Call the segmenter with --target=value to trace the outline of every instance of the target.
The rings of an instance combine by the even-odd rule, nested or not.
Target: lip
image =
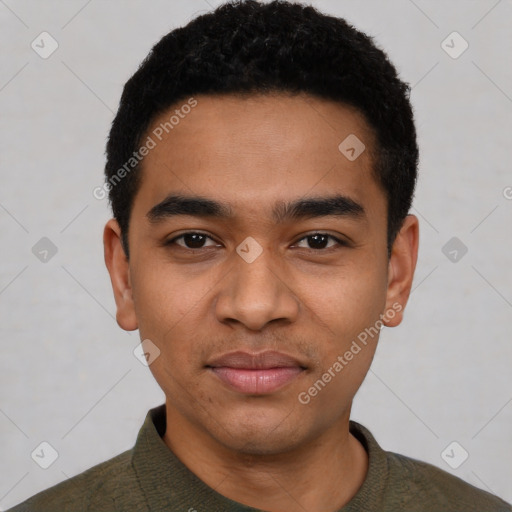
[[[205,366],[230,388],[242,393],[260,395],[275,392],[289,383],[302,373],[306,369],[298,360],[286,354],[274,351],[268,351],[257,353],[252,353],[241,351],[227,353],[214,359]]]

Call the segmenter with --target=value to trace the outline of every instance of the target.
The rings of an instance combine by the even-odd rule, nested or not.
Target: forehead
[[[234,206],[239,205],[248,214],[282,198],[292,198],[329,193],[341,193],[360,201],[369,194],[382,194],[374,179],[372,171],[374,140],[372,132],[362,116],[356,109],[333,102],[304,95],[296,96],[274,94],[242,97],[230,96],[196,96],[193,103],[186,99],[169,109],[155,120],[145,136],[151,138],[153,147],[144,158],[138,199],[148,206],[162,200],[171,192],[209,197],[213,196]],[[194,104],[193,109],[184,106]]]

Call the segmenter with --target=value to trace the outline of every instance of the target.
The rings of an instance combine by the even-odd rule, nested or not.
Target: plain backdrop
[[[132,447],[147,410],[165,401],[149,370],[132,354],[138,343],[138,332],[125,333],[115,323],[115,305],[103,260],[102,229],[110,214],[107,202],[93,197],[94,188],[102,185],[106,137],[124,84],[151,48],[164,34],[221,3],[211,0],[163,1],[77,0],[71,1],[1,0],[0,5],[0,228],[1,232],[0,307],[1,350],[0,367],[0,507],[5,510],[29,496]],[[420,255],[412,294],[402,326],[383,330],[374,363],[355,400],[352,418],[369,427],[383,448],[429,462],[512,502],[512,340],[512,273],[510,269],[512,217],[511,135],[512,131],[511,0],[477,0],[319,0],[311,3],[325,12],[341,16],[374,37],[396,65],[403,79],[411,84],[421,153],[420,176],[413,211],[421,221]],[[49,443],[59,456],[47,470],[35,462],[41,441]],[[59,46],[47,59],[39,55],[53,46]]]

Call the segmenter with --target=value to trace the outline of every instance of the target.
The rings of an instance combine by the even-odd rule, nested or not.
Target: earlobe
[[[105,226],[103,238],[104,246],[104,256],[106,265],[109,272],[114,294],[117,309],[116,318],[117,322],[122,329],[129,331],[134,330],[138,328],[133,299],[132,292],[129,263],[122,245],[121,236],[121,230],[119,224],[115,219],[110,219]]]
[[[408,215],[405,219],[403,224],[393,244],[392,250],[388,266],[388,284],[386,302],[386,307],[383,319],[383,324],[389,327],[394,327],[400,324],[403,318],[403,312],[407,303],[410,294],[417,261],[419,241],[419,225],[417,217],[413,215]]]

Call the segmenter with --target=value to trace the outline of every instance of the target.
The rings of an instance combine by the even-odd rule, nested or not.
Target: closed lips
[[[274,393],[289,383],[306,369],[297,359],[282,353],[270,351],[254,354],[239,351],[226,354],[212,360],[207,366],[230,390],[245,394],[260,395]]]

